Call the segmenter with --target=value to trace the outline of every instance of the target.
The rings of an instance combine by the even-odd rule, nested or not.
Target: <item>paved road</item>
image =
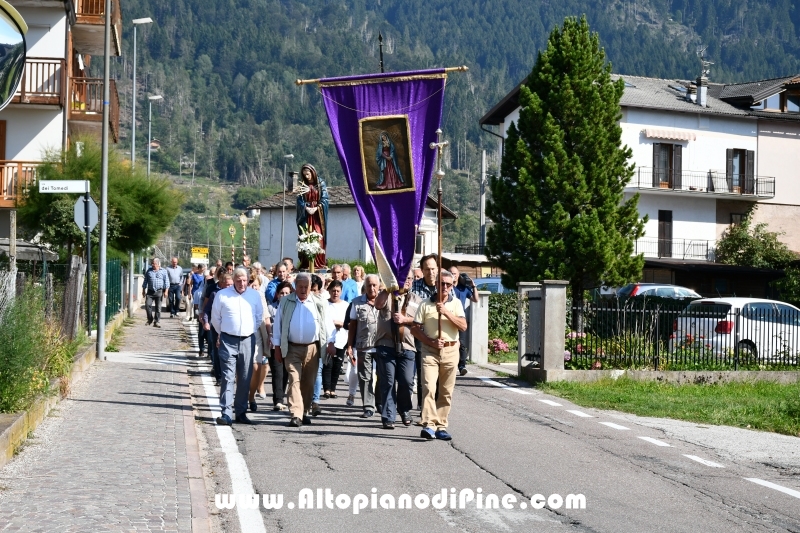
[[[213,468],[212,491],[226,494],[248,485],[259,494],[283,494],[284,506],[278,510],[243,511],[239,508],[217,511],[218,527],[225,531],[500,531],[695,532],[701,529],[706,533],[800,531],[800,439],[736,429],[712,427],[585,409],[473,366],[468,376],[458,378],[451,418],[452,442],[422,441],[417,426],[387,431],[380,428],[379,419],[359,419],[360,409],[346,407],[343,399],[323,400],[324,413],[303,429],[287,428],[287,414],[263,410],[251,415],[256,425],[219,428],[211,424],[217,408],[208,378],[195,380],[194,394],[211,396],[195,402],[208,448],[207,464]],[[482,489],[482,494],[511,495],[518,501],[509,509],[479,509],[474,500],[463,508],[366,509],[354,516],[352,509],[288,509],[290,502],[298,506],[301,489],[330,489],[333,495],[378,495],[432,495],[444,490]],[[586,509],[530,508],[532,495],[584,494]]]

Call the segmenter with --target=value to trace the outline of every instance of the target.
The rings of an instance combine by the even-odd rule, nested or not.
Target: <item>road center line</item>
[[[577,416],[587,418],[593,418],[593,416],[578,410],[567,410],[567,412],[571,413]]]
[[[539,399],[538,401],[546,404],[552,406],[559,407],[563,405],[554,401],[550,400],[543,399]]]
[[[599,422],[599,423],[617,430],[630,430],[630,428],[611,422]]]
[[[638,437],[638,438],[656,445],[658,446],[667,447],[671,447],[671,445],[667,443],[651,437],[641,436]]]
[[[682,454],[686,457],[690,459],[710,467],[720,468],[724,468],[724,466],[720,464],[697,456],[692,455]]]
[[[237,445],[230,426],[215,425],[221,448],[225,456],[231,481],[231,486],[233,494],[254,494],[253,483],[246,463]],[[267,533],[259,509],[248,509],[236,504],[237,512],[242,533]],[[210,376],[204,375],[202,379],[207,403],[212,415],[219,412],[220,406],[218,397]]]
[[[497,387],[506,389],[516,393],[527,395],[533,394],[530,392],[522,389],[509,386],[493,380],[491,378],[478,376],[478,378],[485,383],[492,385]]]
[[[752,482],[778,491],[787,494],[796,498],[800,499],[800,491],[792,489],[767,481],[756,478],[743,478]]]

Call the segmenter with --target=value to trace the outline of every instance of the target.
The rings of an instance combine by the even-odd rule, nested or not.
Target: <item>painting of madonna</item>
[[[404,180],[397,162],[394,144],[386,131],[382,131],[379,136],[377,147],[376,160],[379,170],[379,176],[375,187],[380,190],[390,190],[404,187]]]
[[[365,189],[368,194],[383,194],[402,193],[414,190],[414,177],[411,163],[410,136],[407,116],[385,116],[360,119],[360,129],[361,151]]]
[[[319,178],[313,164],[304,164],[301,169],[302,180],[308,191],[297,196],[297,215],[296,219],[299,234],[301,227],[307,225],[314,231],[322,235],[320,245],[325,251],[327,242],[327,225],[329,198],[325,181]],[[324,252],[314,257],[314,270],[326,269],[326,256]],[[300,257],[301,262],[300,269],[310,269],[308,257]]]

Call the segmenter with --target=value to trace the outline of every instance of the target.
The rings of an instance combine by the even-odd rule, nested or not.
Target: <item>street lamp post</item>
[[[133,79],[132,102],[132,125],[131,148],[131,166],[135,168],[135,145],[136,123],[136,110],[137,88],[136,74],[137,56],[137,26],[143,24],[149,24],[154,21],[149,17],[132,20],[134,30],[133,47]]]
[[[284,241],[285,219],[285,211],[286,189],[286,177],[287,167],[286,160],[288,159],[293,160],[294,156],[293,154],[284,155],[284,159],[283,186],[282,216],[281,225],[281,234],[280,257],[278,263],[283,259],[284,255]]]
[[[152,139],[151,135],[152,115],[152,102],[161,100],[164,98],[160,95],[156,95],[148,97],[149,103],[148,135],[148,148],[147,175],[148,179],[150,178],[151,156],[151,147]]]
[[[196,158],[197,136],[198,132],[201,136],[204,136],[204,133],[201,128],[201,129],[195,132],[194,147],[193,161],[192,174],[192,185],[193,187],[195,176]],[[202,120],[201,122],[201,126],[202,126]]]

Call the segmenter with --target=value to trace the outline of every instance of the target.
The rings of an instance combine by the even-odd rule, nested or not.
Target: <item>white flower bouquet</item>
[[[324,252],[321,244],[322,235],[312,229],[307,225],[300,227],[300,233],[297,244],[297,250],[299,254],[308,258],[311,263],[316,256]]]

